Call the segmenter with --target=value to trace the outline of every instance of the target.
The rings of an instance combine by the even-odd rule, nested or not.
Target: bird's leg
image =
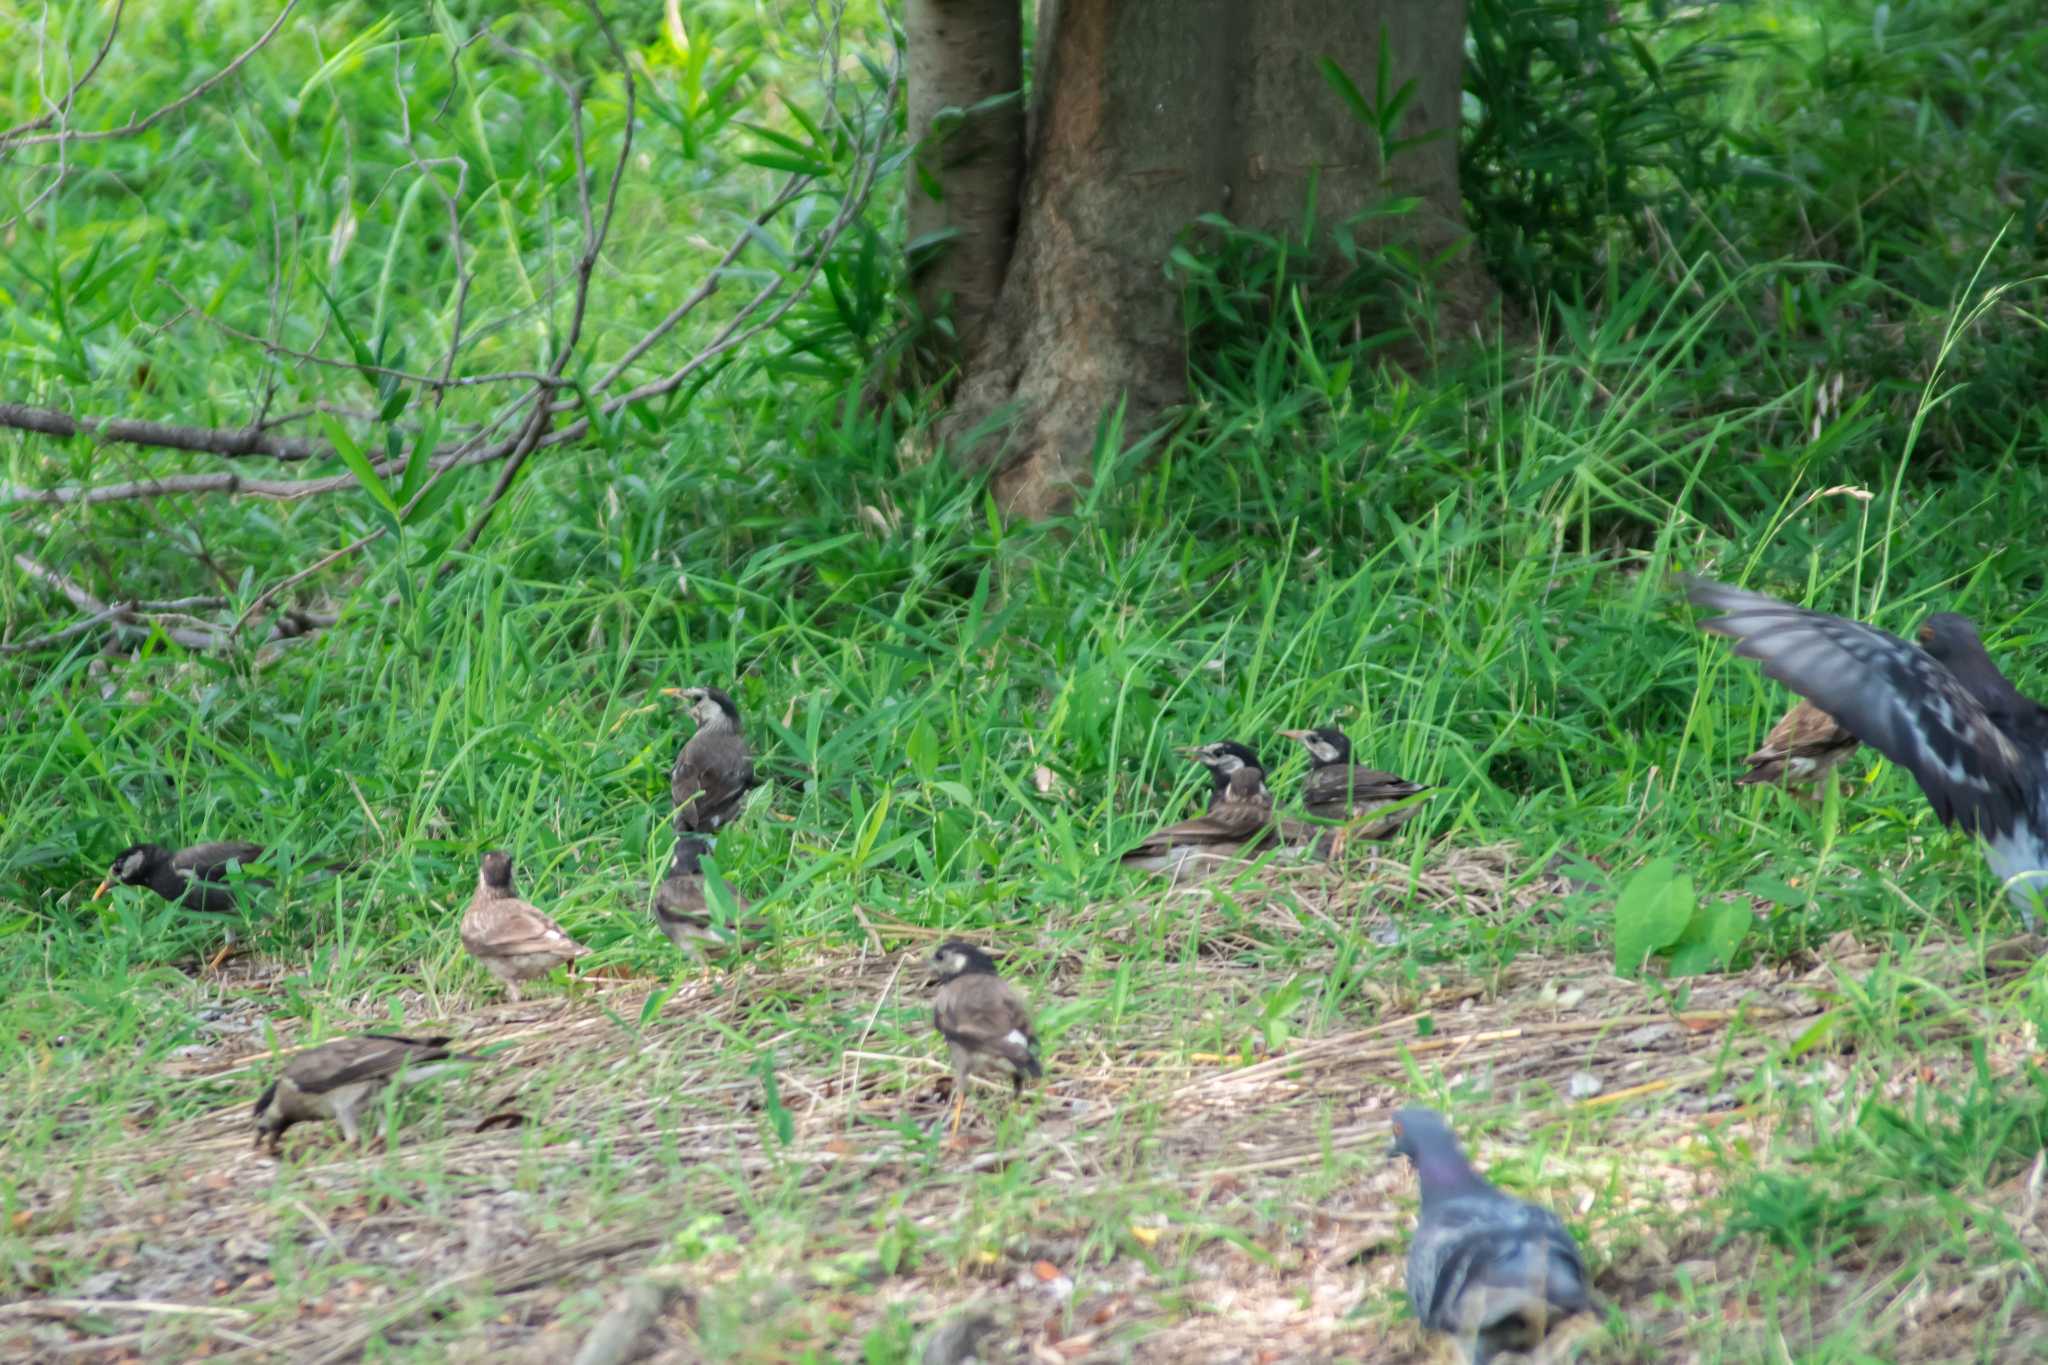
[[[342,1129],[345,1142],[353,1146],[359,1144],[360,1130],[352,1103],[337,1106],[334,1117]]]
[[[948,1141],[957,1140],[960,1125],[964,1114],[964,1106],[966,1094],[966,1075],[956,1071],[953,1092],[954,1096],[953,1111],[948,1131]]]
[[[235,944],[230,940],[223,944],[214,956],[208,961],[206,969],[209,972],[218,972],[225,961],[235,955]]]
[[[507,989],[509,1002],[514,1004],[521,1003],[521,994],[518,983],[513,980],[507,979],[505,983]]]

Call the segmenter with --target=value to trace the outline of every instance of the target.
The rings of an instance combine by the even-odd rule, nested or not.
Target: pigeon
[[[332,1042],[297,1055],[264,1091],[254,1107],[255,1144],[260,1150],[267,1141],[272,1155],[279,1153],[284,1132],[295,1123],[327,1117],[340,1123],[346,1142],[359,1141],[361,1113],[392,1081],[407,1087],[451,1069],[451,1063],[481,1061],[481,1056],[449,1052],[450,1037],[412,1038],[395,1035],[365,1034]]]
[[[712,834],[736,819],[748,792],[757,784],[750,751],[741,732],[739,712],[731,696],[710,686],[678,689],[664,689],[664,694],[686,700],[699,727],[679,752],[671,771],[671,792],[675,829],[679,835]]]
[[[2048,892],[2048,710],[2019,693],[1991,661],[1971,620],[1952,613],[1936,613],[1921,626],[1917,646],[1869,625],[1788,604],[1762,594],[1688,575],[1679,581],[1692,603],[1724,613],[1699,623],[1702,629],[1735,639],[1737,654],[1759,660],[1765,672],[1837,719],[1851,734],[1911,772],[1942,824],[1958,826],[1982,839],[1988,860],[2031,934],[2038,926],[2041,897]]]
[[[734,933],[750,937],[765,937],[768,926],[758,921],[728,923],[721,927],[712,914],[701,859],[713,852],[710,841],[696,836],[685,836],[676,844],[669,872],[655,888],[654,912],[658,926],[677,948],[727,947]],[[743,912],[749,908],[748,899],[726,886],[734,911]]]
[[[1407,800],[1429,789],[1388,772],[1352,763],[1352,744],[1340,729],[1327,727],[1313,730],[1287,730],[1279,733],[1302,744],[1309,752],[1312,765],[1302,788],[1302,810],[1314,820],[1348,824],[1345,834],[1370,840],[1388,839],[1420,810],[1420,804]],[[1389,807],[1396,807],[1389,814],[1374,816]]]
[[[483,854],[477,888],[459,927],[463,945],[493,976],[506,985],[511,1002],[520,1001],[519,982],[542,976],[590,951],[566,934],[549,916],[517,896],[513,888],[513,865],[510,856],[500,850]]]
[[[919,1356],[922,1365],[995,1365],[1001,1357],[993,1344],[1003,1330],[995,1318],[987,1312],[969,1309],[944,1320],[929,1335]]]
[[[1591,1308],[1587,1272],[1579,1249],[1561,1220],[1553,1212],[1501,1192],[1471,1168],[1445,1118],[1430,1109],[1405,1108],[1394,1116],[1395,1142],[1391,1153],[1408,1157],[1417,1172],[1421,1193],[1420,1216],[1407,1265],[1407,1287],[1418,1318],[1425,1329],[1447,1335],[1459,1347],[1468,1365],[1486,1365],[1499,1351],[1533,1351],[1565,1320]]]
[[[967,1078],[977,1071],[1009,1076],[1015,1092],[1021,1094],[1025,1080],[1043,1075],[1031,1018],[1020,994],[997,975],[996,963],[984,950],[963,941],[948,940],[937,948],[928,963],[931,978],[941,983],[934,1005],[933,1024],[947,1042],[953,1069],[953,1112],[948,1137],[957,1135],[964,1108]]]
[[[147,887],[159,896],[188,910],[228,914],[235,909],[235,895],[225,878],[230,867],[251,865],[265,853],[264,845],[239,841],[219,841],[199,844],[173,851],[153,843],[136,844],[119,853],[91,898],[98,901],[115,883]]]
[[[1241,744],[1226,741],[1196,747],[1185,752],[1210,770],[1212,782],[1210,803],[1204,815],[1157,830],[1121,856],[1122,865],[1135,869],[1178,873],[1194,858],[1232,858],[1257,851],[1274,837],[1273,805],[1263,766],[1254,752]]]
[[[1853,755],[1861,743],[1830,714],[1802,698],[1773,726],[1760,747],[1742,759],[1748,770],[1734,780],[1736,785],[1773,784],[1795,785],[1817,783],[1827,772]]]

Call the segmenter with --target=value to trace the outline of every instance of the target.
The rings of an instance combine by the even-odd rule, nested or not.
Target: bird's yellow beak
[[[90,900],[96,901],[104,896],[110,888],[114,880],[111,874],[98,885]]]
[[[660,689],[660,695],[675,698],[681,698],[684,694],[685,689],[674,687],[667,687]]]
[[[1312,732],[1304,730],[1284,730],[1277,732],[1282,736],[1300,742],[1305,742]]]

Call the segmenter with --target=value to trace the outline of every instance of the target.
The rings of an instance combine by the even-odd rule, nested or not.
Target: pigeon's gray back
[[[1590,1307],[1585,1264],[1575,1243],[1557,1215],[1493,1189],[1455,1195],[1426,1206],[1409,1257],[1408,1286],[1418,1317],[1425,1327],[1453,1335],[1474,1348],[1474,1365],[1482,1365],[1494,1350],[1536,1344],[1553,1323]]]

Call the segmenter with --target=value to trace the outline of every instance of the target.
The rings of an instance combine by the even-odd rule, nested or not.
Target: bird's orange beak
[[[681,698],[684,694],[684,689],[675,687],[667,687],[660,689],[660,695],[677,698]]]
[[[105,895],[113,883],[113,878],[111,874],[98,885],[90,900],[96,901]]]

